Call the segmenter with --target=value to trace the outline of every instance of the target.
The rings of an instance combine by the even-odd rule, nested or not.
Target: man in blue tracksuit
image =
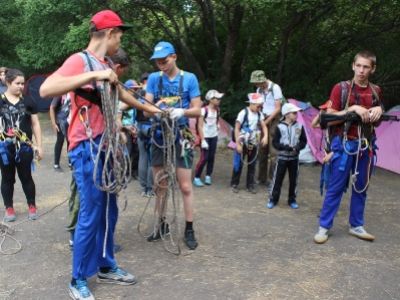
[[[362,124],[354,123],[350,125],[336,125],[332,128],[331,149],[333,153],[330,178],[320,215],[319,229],[314,238],[315,243],[323,244],[328,240],[328,231],[333,225],[334,218],[339,208],[343,194],[349,181],[352,185],[352,190],[349,221],[350,225],[349,234],[364,240],[372,241],[376,238],[364,229],[364,212],[370,175],[375,162],[375,144],[374,123],[380,119],[383,109],[381,105],[382,95],[381,89],[369,81],[369,76],[373,74],[376,68],[376,56],[368,51],[362,51],[356,54],[352,66],[355,75],[351,81],[338,83],[333,87],[327,112],[339,115],[343,115],[349,112],[354,112],[362,118]]]
[[[135,284],[135,277],[118,266],[114,254],[113,239],[115,226],[118,218],[118,210],[115,194],[109,194],[97,188],[93,179],[94,167],[93,157],[97,157],[98,145],[105,128],[105,122],[101,108],[101,98],[99,94],[102,81],[106,80],[117,87],[120,100],[138,109],[142,109],[151,113],[158,112],[155,108],[145,106],[118,85],[118,75],[110,68],[113,64],[107,57],[114,54],[119,50],[122,33],[131,26],[124,24],[116,13],[110,10],[103,10],[93,16],[89,27],[90,41],[86,50],[69,57],[59,69],[47,78],[40,88],[40,95],[45,98],[64,94],[70,92],[71,98],[70,125],[68,130],[69,150],[69,157],[72,163],[74,171],[74,177],[79,191],[80,205],[78,220],[74,235],[72,278],[69,288],[69,295],[76,300],[93,300],[94,298],[88,287],[87,278],[97,273],[97,281],[124,285]],[[101,177],[103,156],[96,173],[96,179]],[[102,244],[106,235],[106,247]]]

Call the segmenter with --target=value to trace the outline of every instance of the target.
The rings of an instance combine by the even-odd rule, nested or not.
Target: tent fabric
[[[39,90],[41,85],[45,80],[47,76],[42,74],[37,74],[29,78],[25,84],[24,95],[26,98],[30,98],[37,105],[38,109],[40,112],[44,112],[48,111],[51,103],[52,98],[42,98],[39,93]]]
[[[388,122],[381,122],[380,126],[376,129],[377,141],[377,166],[391,171],[400,174],[400,122],[390,121]],[[387,112],[387,113],[391,115],[395,115],[400,118],[400,105],[399,108],[395,108]]]
[[[309,162],[310,155],[309,150],[311,153],[317,162],[323,163],[324,152],[323,145],[323,131],[319,128],[314,128],[310,125],[315,116],[319,114],[319,110],[313,107],[309,104],[295,99],[287,99],[290,103],[294,104],[302,109],[298,114],[297,121],[303,125],[307,138],[307,146],[300,155],[300,163],[301,162]],[[304,157],[304,161],[301,160]]]

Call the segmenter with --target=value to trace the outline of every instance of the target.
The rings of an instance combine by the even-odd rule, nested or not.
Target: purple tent
[[[377,145],[379,149],[377,151],[377,166],[391,171],[400,174],[400,122],[392,122],[382,122],[376,130],[377,140]],[[400,111],[391,110],[387,113],[400,117]]]

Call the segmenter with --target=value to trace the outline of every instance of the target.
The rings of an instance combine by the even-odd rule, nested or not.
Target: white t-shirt
[[[264,115],[261,113],[260,112],[260,117],[258,112],[252,112],[249,108],[245,108],[245,109],[241,110],[238,115],[236,121],[240,123],[241,124],[243,124],[244,120],[245,112],[246,109],[248,112],[248,116],[247,117],[249,129],[253,131],[259,130],[258,122],[263,120],[264,119]]]
[[[218,128],[217,119],[218,115],[216,110],[211,110],[208,106],[207,111],[207,116],[203,121],[203,134],[205,138],[212,138],[218,136]],[[204,118],[206,111],[205,107],[201,108],[201,116]]]
[[[271,115],[272,113],[275,109],[275,101],[280,101],[283,97],[282,91],[279,85],[270,81],[266,90],[257,89],[257,92],[263,95],[264,96],[263,113],[267,116]]]

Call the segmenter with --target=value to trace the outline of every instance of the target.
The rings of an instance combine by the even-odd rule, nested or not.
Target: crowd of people
[[[105,10],[93,15],[90,24],[90,40],[86,49],[71,56],[41,85],[40,94],[44,97],[54,97],[50,107],[51,124],[56,136],[54,151],[54,171],[62,171],[60,160],[64,140],[68,149],[68,166],[72,169],[71,192],[69,204],[72,257],[72,278],[68,288],[72,299],[95,299],[87,284],[87,278],[97,274],[97,282],[127,285],[136,283],[136,277],[119,266],[114,255],[117,248],[114,242],[114,233],[118,217],[117,195],[100,189],[94,180],[93,171],[102,172],[94,167],[93,157],[101,150],[98,146],[106,125],[100,94],[104,80],[113,84],[119,93],[118,127],[123,134],[132,177],[139,179],[142,197],[155,197],[155,209],[158,221],[147,241],[152,242],[159,240],[171,230],[166,219],[163,202],[167,196],[168,178],[159,174],[174,174],[183,199],[185,226],[183,239],[188,249],[195,250],[198,246],[194,228],[193,186],[200,188],[211,184],[218,142],[220,107],[224,94],[215,89],[208,90],[202,102],[198,79],[195,74],[180,69],[177,64],[178,57],[173,45],[165,40],[156,44],[150,60],[154,62],[159,71],[142,74],[139,81],[129,79],[122,86],[118,80],[130,67],[130,58],[120,47],[121,36],[132,26],[123,22],[114,11]],[[354,73],[352,80],[335,85],[323,110],[340,116],[352,111],[361,117],[362,123],[349,126],[335,123],[326,130],[326,152],[324,171],[330,174],[320,216],[319,229],[313,240],[317,243],[325,243],[343,194],[350,179],[352,187],[349,233],[359,238],[371,241],[375,238],[364,229],[364,212],[369,178],[374,164],[376,138],[372,129],[383,113],[381,89],[368,80],[376,69],[376,56],[368,51],[361,51],[355,56],[352,66]],[[242,167],[247,166],[246,186],[248,193],[257,194],[257,185],[266,191],[266,208],[273,209],[278,203],[286,170],[289,175],[288,206],[298,210],[297,187],[299,168],[299,153],[307,143],[305,129],[296,119],[300,108],[286,101],[279,85],[269,80],[261,69],[251,73],[249,82],[254,85],[255,91],[247,95],[248,106],[238,112],[232,135],[234,145],[231,184],[232,193],[238,193]],[[3,221],[10,222],[17,220],[13,205],[13,195],[16,170],[21,181],[28,205],[28,218],[36,220],[35,186],[31,172],[32,161],[43,157],[41,132],[37,106],[23,97],[24,75],[21,71],[2,67],[0,71],[0,144],[1,192],[6,210]],[[199,138],[200,157],[192,173],[195,138],[189,127],[189,118],[196,118],[196,132]],[[165,129],[171,125],[174,140],[166,140]],[[172,158],[166,155],[166,145],[175,149]],[[313,125],[319,126],[317,117]],[[257,160],[259,173],[256,179]],[[171,160],[174,170],[170,171]]]

